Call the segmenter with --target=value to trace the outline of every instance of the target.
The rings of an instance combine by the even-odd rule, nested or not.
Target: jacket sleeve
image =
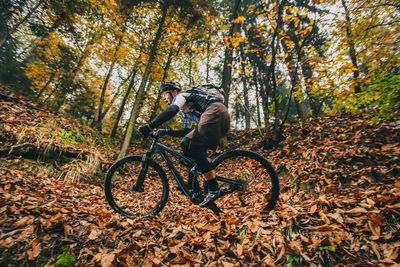
[[[169,120],[175,116],[178,112],[179,111],[179,107],[176,105],[172,104],[164,110],[154,119],[150,122],[149,123],[149,124],[152,129],[156,128]]]
[[[175,130],[170,130],[168,131],[168,135],[175,137],[183,137],[191,131],[191,129],[189,128],[181,128],[183,129]]]

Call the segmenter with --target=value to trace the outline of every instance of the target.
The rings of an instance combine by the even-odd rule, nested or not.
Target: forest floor
[[[120,216],[112,211],[105,199],[101,180],[118,152],[118,146],[102,141],[90,130],[71,119],[47,109],[9,89],[0,87],[0,266],[180,266],[360,266],[394,266],[400,263],[400,121],[373,124],[361,115],[327,116],[302,120],[285,127],[285,140],[272,149],[264,149],[257,130],[230,132],[228,149],[238,148],[254,150],[266,157],[277,171],[280,181],[280,199],[275,209],[268,213],[238,218],[223,214],[217,216],[211,211],[194,205],[178,192],[172,192],[168,203],[159,215],[140,219]],[[131,149],[132,154],[145,151],[141,140],[136,140]],[[167,141],[175,148],[179,149],[179,140],[171,138]],[[173,180],[169,177],[172,191],[175,187]]]

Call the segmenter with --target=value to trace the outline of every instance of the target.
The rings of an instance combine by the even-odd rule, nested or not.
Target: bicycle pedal
[[[202,194],[194,194],[192,198],[191,199],[192,202],[197,205],[203,201],[204,197]]]

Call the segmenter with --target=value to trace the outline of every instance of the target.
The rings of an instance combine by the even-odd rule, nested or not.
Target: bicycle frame
[[[136,191],[143,191],[143,184],[145,176],[146,175],[148,166],[147,159],[151,156],[156,152],[158,152],[166,163],[169,170],[170,170],[182,191],[191,201],[197,204],[199,203],[199,200],[190,192],[185,183],[182,177],[167,154],[168,151],[171,154],[176,158],[184,161],[187,166],[192,167],[192,170],[196,172],[196,174],[202,176],[201,172],[196,169],[197,165],[193,160],[170,148],[162,144],[157,141],[158,138],[155,138],[152,143],[150,149],[146,151],[142,158],[142,166],[136,183],[133,189]],[[230,178],[224,177],[217,175],[217,180],[230,184],[230,188],[225,190],[222,194],[228,194],[240,188],[240,182]],[[213,205],[212,209],[215,209],[215,205]]]
[[[189,158],[170,148],[158,142],[157,139],[154,139],[150,148],[143,156],[142,161],[142,165],[136,185],[134,187],[136,190],[140,190],[143,184],[144,178],[147,171],[148,166],[147,162],[147,158],[151,156],[156,152],[158,152],[166,163],[168,168],[171,172],[183,192],[190,200],[194,201],[193,194],[189,190],[186,185],[182,177],[167,154],[168,151],[171,154],[176,158],[182,160],[189,166],[193,166],[194,169],[196,166],[195,162]]]
[[[170,184],[167,178],[165,166],[170,170],[178,185],[178,190],[187,197],[195,205],[202,204],[208,195],[208,182],[203,179],[205,175],[201,174],[201,169],[194,160],[171,148],[158,142],[160,137],[164,136],[165,131],[157,130],[148,134],[152,139],[148,150],[140,155],[130,155],[118,160],[111,165],[105,177],[105,196],[107,201],[115,211],[127,216],[145,217],[159,213],[168,202]],[[249,207],[256,208],[261,207],[263,211],[268,211],[274,208],[278,200],[279,194],[279,183],[278,178],[271,164],[262,156],[255,152],[247,150],[231,150],[218,155],[206,166],[215,171],[219,187],[217,198],[225,197],[219,202],[225,210],[231,208],[238,209]],[[213,200],[205,206],[217,214],[224,213]],[[258,194],[256,198],[247,198],[247,192]],[[260,201],[259,205],[253,205],[253,200]],[[175,164],[186,166],[183,168],[179,167]],[[155,152],[161,156],[154,157]],[[187,173],[189,180],[185,181]],[[165,165],[160,163],[165,162]]]

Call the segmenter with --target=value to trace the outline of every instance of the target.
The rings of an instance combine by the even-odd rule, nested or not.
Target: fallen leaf
[[[100,231],[92,230],[87,239],[88,240],[93,240],[97,239],[100,234]]]
[[[32,249],[27,252],[28,256],[28,259],[32,261],[32,260],[36,259],[36,258],[41,252],[41,245],[40,240],[41,239],[37,238],[32,242],[32,246],[31,247]]]
[[[371,242],[371,246],[373,251],[376,255],[379,261],[380,258],[381,260],[381,254],[379,252],[379,247],[376,242],[371,241],[370,244]]]
[[[243,248],[241,244],[237,244],[237,255],[240,257],[241,256],[243,252]]]
[[[115,260],[115,254],[113,253],[109,253],[107,254],[103,254],[101,258],[101,266],[104,267],[109,267],[113,266],[114,258]]]
[[[335,231],[340,229],[341,228],[335,225],[324,224],[326,225],[316,226],[311,226],[306,229],[309,229],[315,231]]]
[[[312,206],[310,210],[311,215],[312,214],[316,212],[318,208],[318,204],[317,206],[316,204]]]
[[[373,222],[374,221],[368,220],[368,225],[371,230],[371,231],[375,236],[380,237],[380,226]]]
[[[279,262],[282,257],[284,256],[285,252],[285,246],[282,244],[277,248],[281,250],[280,251],[278,255],[275,260],[275,263]]]
[[[351,214],[355,216],[358,216],[364,213],[368,213],[368,212],[365,208],[359,207],[357,207],[350,210],[344,212],[347,213]]]
[[[385,209],[400,209],[400,202],[392,205],[390,205],[386,206]]]
[[[196,225],[196,228],[201,231],[203,231],[218,232],[220,228],[220,226],[218,225],[214,225],[209,224],[205,225]]]
[[[13,224],[14,229],[15,228],[18,228],[24,226],[28,224],[31,224],[33,222],[33,218],[29,217],[30,216],[27,216],[23,217],[19,220]]]
[[[220,261],[221,265],[224,267],[231,267],[236,266],[234,264],[226,261]]]

